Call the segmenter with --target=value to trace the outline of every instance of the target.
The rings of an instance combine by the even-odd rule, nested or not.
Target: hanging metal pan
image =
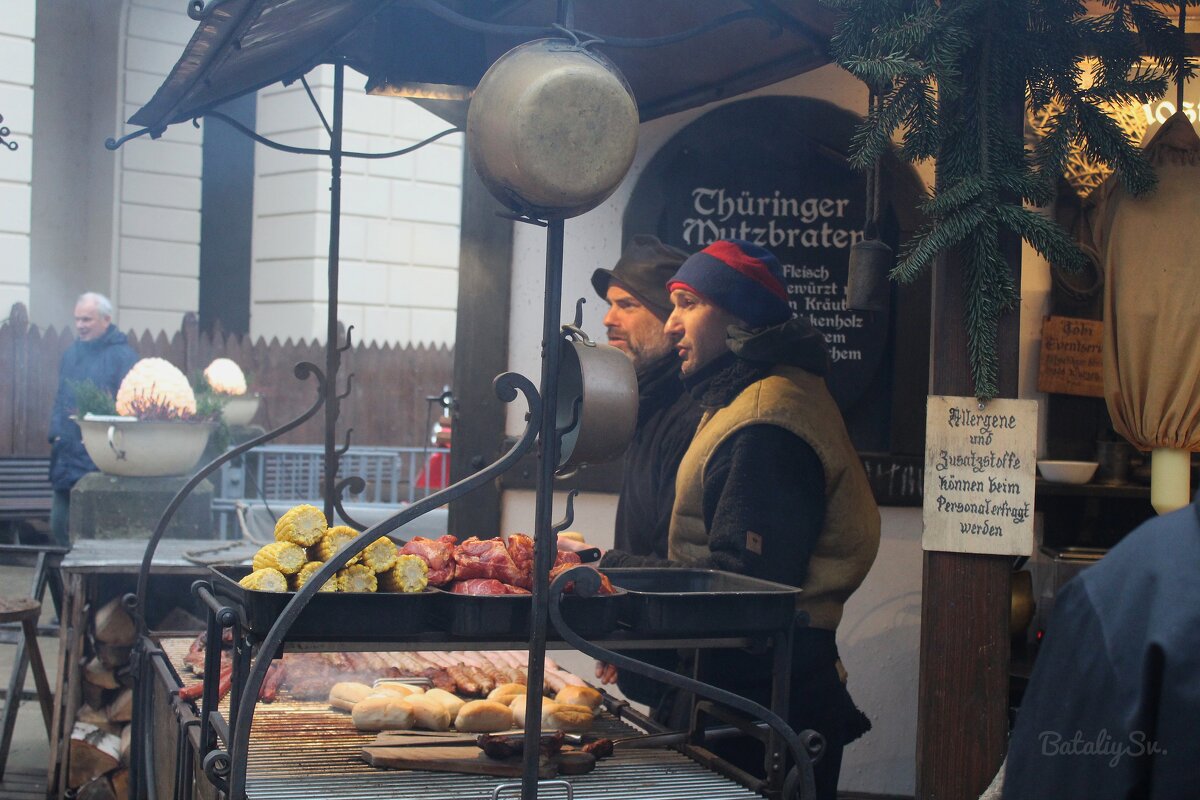
[[[560,437],[559,469],[563,470],[614,460],[622,455],[631,441],[636,423],[638,406],[637,379],[631,362],[623,352],[611,346],[592,342],[580,334],[581,338],[568,340],[563,346],[559,380],[556,424]]]
[[[502,55],[486,72],[473,94],[467,120],[467,146],[476,171],[494,196],[513,211],[539,218],[570,218],[596,207],[614,191],[630,168],[636,151],[639,119],[636,103],[625,79],[607,58],[565,39],[541,39],[525,43]]]

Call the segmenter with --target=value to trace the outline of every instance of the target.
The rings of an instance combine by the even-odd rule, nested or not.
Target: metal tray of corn
[[[373,592],[317,592],[303,609],[285,636],[287,641],[390,641],[428,632],[443,632],[441,606],[447,594],[435,588],[426,588],[423,592],[407,593]],[[241,624],[248,633],[258,638],[265,637],[293,596],[294,592],[268,592],[244,588],[237,582],[252,571],[249,565],[211,566],[214,596],[239,611]]]

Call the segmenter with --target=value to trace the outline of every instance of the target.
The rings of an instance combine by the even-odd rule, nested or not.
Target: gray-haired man
[[[76,410],[75,386],[87,380],[115,396],[122,379],[138,358],[124,335],[112,323],[113,310],[110,301],[102,295],[89,292],[78,297],[74,311],[74,321],[77,338],[64,354],[60,363],[58,388],[53,409],[48,437],[52,447],[49,478],[55,492],[51,512],[51,527],[57,543],[70,547],[68,524],[70,490],[83,475],[97,469],[83,446],[79,426],[69,418]]]

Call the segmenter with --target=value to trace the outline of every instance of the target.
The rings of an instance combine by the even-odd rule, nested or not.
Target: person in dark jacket
[[[688,256],[683,251],[665,244],[652,235],[634,235],[613,269],[596,269],[590,280],[597,293],[610,304],[604,320],[609,344],[623,351],[633,363],[637,377],[639,397],[638,416],[632,441],[624,456],[622,480],[615,523],[615,548],[635,554],[665,558],[678,467],[700,419],[700,409],[682,385],[679,359],[663,327],[672,308],[666,283]],[[598,665],[597,677],[607,684],[615,681],[626,697],[654,707],[662,697],[661,685],[630,673],[618,675],[611,666]],[[647,658],[668,664],[666,653],[646,652]]]
[[[609,550],[599,563],[603,567],[640,566],[714,568],[801,587],[797,608],[808,614],[808,625],[796,629],[788,721],[796,730],[811,728],[825,736],[826,750],[815,770],[819,798],[835,798],[843,747],[870,729],[870,722],[853,704],[846,687],[834,637],[845,601],[864,580],[879,548],[880,517],[863,468],[823,378],[829,362],[822,334],[792,314],[779,261],[766,249],[742,240],[721,240],[688,258],[668,283],[674,308],[664,327],[680,354],[684,384],[705,412],[679,469],[666,558]],[[705,655],[701,675],[710,682],[766,705],[772,680],[769,657],[721,649]],[[763,748],[744,739],[717,749],[742,769],[764,775]],[[689,707],[682,701],[669,710],[668,725],[685,725]],[[589,545],[562,541],[563,549],[580,549]]]
[[[662,327],[672,309],[666,284],[688,255],[659,241],[655,236],[635,234],[613,269],[596,269],[591,278],[594,289],[610,304],[604,320],[609,344],[623,351],[633,363],[638,380],[639,402],[638,417],[633,439],[624,457],[622,486],[619,498],[615,530],[615,547],[640,555],[666,556],[668,531],[675,493],[675,475],[700,418],[700,409],[681,384],[679,358]]]
[[[1005,800],[1143,798],[1170,800],[1200,795],[1200,591],[1200,492],[1189,506],[1141,524],[1095,564],[1067,583],[1059,593],[1011,735],[1003,785]]]
[[[82,476],[97,469],[83,446],[79,426],[69,418],[76,412],[75,384],[90,381],[103,390],[115,396],[123,378],[137,360],[137,355],[128,342],[127,337],[112,324],[112,306],[108,299],[101,295],[89,292],[80,296],[73,311],[77,339],[65,352],[60,363],[58,388],[53,409],[48,437],[52,447],[49,475],[54,492],[51,514],[51,527],[56,541],[63,546],[70,546],[68,523],[70,490]]]

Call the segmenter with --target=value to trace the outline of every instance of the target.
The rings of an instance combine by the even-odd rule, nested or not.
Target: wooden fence
[[[356,345],[342,354],[339,387],[344,392],[348,375],[354,375],[349,396],[342,401],[338,430],[340,443],[352,427],[352,446],[420,446],[430,432],[427,426],[429,407],[426,397],[439,395],[452,381],[454,349],[443,346]],[[292,372],[297,361],[310,361],[325,370],[325,347],[317,341],[278,341],[200,332],[195,314],[185,314],[180,330],[172,334],[128,331],[129,341],[141,357],[159,356],[171,362],[190,377],[218,357],[230,357],[246,371],[253,389],[264,397],[255,423],[269,429],[299,415],[316,400],[316,380],[299,381]],[[47,432],[57,386],[59,362],[75,338],[73,330],[40,329],[29,324],[26,307],[17,302],[0,328],[0,455],[49,455]],[[323,411],[276,442],[295,444],[320,444],[323,440]]]

